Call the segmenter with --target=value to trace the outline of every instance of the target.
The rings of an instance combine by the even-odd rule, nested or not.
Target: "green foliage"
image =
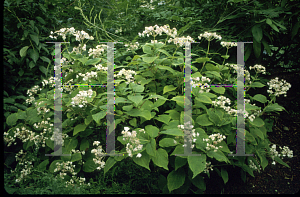
[[[5,122],[9,128],[7,136],[14,137],[14,129],[24,126],[35,133],[41,133],[43,130],[34,126],[49,117],[53,123],[53,111],[39,114],[37,108],[45,105],[53,110],[53,89],[48,87],[43,89],[36,101],[40,102],[37,107],[25,107],[25,91],[34,84],[40,84],[41,80],[53,74],[53,63],[50,57],[53,47],[42,43],[48,40],[49,32],[67,21],[67,27],[85,28],[81,23],[82,19],[96,40],[89,43],[89,48],[94,48],[98,41],[105,39],[114,40],[123,35],[128,41],[137,39],[136,32],[142,32],[146,21],[157,21],[159,25],[170,23],[180,29],[178,35],[186,34],[195,37],[207,30],[223,32],[231,32],[223,38],[243,40],[250,37],[253,41],[253,48],[246,47],[245,53],[247,58],[251,57],[252,48],[256,57],[262,55],[262,45],[269,54],[270,50],[269,44],[276,32],[285,31],[284,22],[279,22],[277,13],[285,13],[284,5],[277,9],[266,9],[266,4],[245,5],[246,11],[224,17],[225,13],[239,8],[241,1],[201,3],[198,7],[187,7],[191,2],[176,1],[165,6],[157,6],[157,12],[151,12],[145,8],[135,8],[136,1],[114,2],[110,5],[103,1],[103,8],[95,1],[76,1],[76,7],[67,1],[11,1],[5,0],[5,40],[17,39],[18,43],[13,45],[7,41],[4,46],[4,63],[7,88],[4,93]],[[121,132],[125,126],[137,131],[141,128],[145,129],[145,133],[141,132],[137,137],[142,141],[143,149],[134,153],[131,161],[146,170],[151,171],[152,165],[167,172],[167,176],[159,176],[160,190],[164,193],[186,193],[193,184],[201,192],[205,191],[204,172],[207,162],[226,165],[236,165],[253,177],[253,169],[249,168],[245,160],[233,158],[227,156],[235,145],[235,119],[220,109],[212,107],[212,102],[219,96],[234,97],[236,93],[235,88],[211,87],[212,92],[198,94],[198,86],[193,93],[193,109],[192,122],[198,134],[194,153],[202,156],[175,156],[175,154],[183,154],[182,139],[184,133],[177,126],[183,123],[184,111],[184,77],[183,73],[184,59],[184,50],[165,44],[152,44],[148,43],[141,46],[136,50],[127,52],[123,48],[115,52],[116,62],[115,72],[118,73],[123,68],[137,71],[134,77],[139,84],[126,84],[126,79],[116,80],[115,93],[115,125],[117,153],[124,154],[119,157],[104,157],[105,163],[104,174],[110,173],[118,163],[128,157],[125,147],[126,143],[122,138]],[[73,162],[76,173],[95,173],[99,165],[94,162],[96,156],[92,151],[93,142],[105,133],[106,125],[104,125],[107,108],[106,92],[97,87],[92,87],[92,97],[87,99],[87,108],[72,107],[72,100],[80,91],[90,89],[86,87],[75,87],[71,92],[62,94],[63,134],[69,134],[64,140],[63,153],[72,155],[58,158],[43,156],[53,152],[54,146],[49,130],[45,134],[48,138],[45,143],[46,146],[37,151],[34,142],[30,140],[19,146],[29,152],[33,152],[33,158],[39,158],[34,165],[38,171],[55,174],[56,163]],[[193,64],[193,76],[206,76],[214,79],[216,83],[221,83],[227,79],[232,80],[230,70],[224,69],[217,63],[235,58],[234,51],[224,55],[218,50],[219,46],[210,46],[210,53],[199,46],[193,48],[193,56],[199,56]],[[268,165],[265,151],[270,143],[266,137],[273,123],[258,117],[253,121],[246,122],[246,152],[256,154],[263,169]],[[70,61],[76,62],[71,66],[75,73],[67,76],[66,81],[73,80],[73,84],[84,83],[82,77],[75,77],[80,72],[84,73],[96,70],[93,66],[101,63],[103,67],[107,66],[106,53],[100,58],[91,58],[86,53],[78,54],[69,52],[76,43],[72,37],[70,46],[63,55]],[[246,95],[250,99],[267,105],[262,108],[248,104],[245,110],[249,112],[259,109],[266,113],[285,110],[282,106],[271,102],[262,93],[252,96]],[[202,140],[215,132],[227,136],[227,142],[223,141],[217,152],[205,149],[206,145]],[[251,31],[236,36],[242,25],[232,25],[233,21],[243,21]],[[226,185],[228,181],[228,172],[223,168],[216,169]],[[254,81],[249,88],[262,88],[266,84]],[[71,17],[64,11],[64,7],[72,7]],[[16,90],[19,83],[24,87],[15,93],[8,89]],[[298,32],[297,22],[292,33],[293,38]],[[14,162],[11,154],[6,160],[7,164]],[[221,13],[226,3],[226,9],[219,20],[217,13]],[[276,161],[283,165],[288,166],[279,158],[275,157]],[[93,78],[94,83],[101,84],[100,78]],[[259,21],[257,15],[261,15],[267,19]],[[62,70],[67,71],[71,65],[65,65]],[[254,13],[254,18],[247,17],[247,13]],[[95,9],[95,17],[91,15],[93,5]],[[105,144],[105,137],[102,137],[100,144]],[[211,26],[217,22],[218,30]],[[72,179],[69,172],[65,180]],[[267,42],[266,35],[273,33]],[[7,190],[14,194],[14,189],[8,188]],[[107,8],[114,5],[117,10]],[[100,23],[95,22],[97,15]],[[105,79],[107,73],[101,73]],[[81,152],[70,152],[74,149]],[[143,157],[135,157],[140,153]],[[195,26],[201,22],[201,27]],[[135,6],[128,6],[131,2]],[[147,42],[147,38],[140,39]],[[174,143],[175,139],[181,140]],[[83,18],[79,18],[79,12]],[[11,24],[17,24],[16,28]]]

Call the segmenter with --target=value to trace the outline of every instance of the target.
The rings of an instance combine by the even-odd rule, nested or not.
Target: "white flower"
[[[136,157],[138,158],[142,156],[142,154],[138,153]]]

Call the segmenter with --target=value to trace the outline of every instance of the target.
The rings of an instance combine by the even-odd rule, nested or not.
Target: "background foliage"
[[[260,63],[265,66],[270,77],[279,76],[291,79],[292,88],[287,97],[296,96],[295,88],[298,82],[299,70],[299,32],[300,22],[299,13],[300,3],[295,0],[252,1],[248,0],[165,0],[163,5],[156,1],[151,3],[155,10],[140,6],[150,5],[150,1],[130,0],[99,0],[5,0],[3,11],[3,38],[4,100],[3,111],[4,132],[8,130],[6,126],[6,119],[10,114],[18,111],[18,109],[25,110],[29,106],[25,103],[28,89],[37,84],[41,84],[42,80],[54,74],[53,70],[54,62],[53,55],[54,45],[47,43],[50,33],[64,27],[73,27],[77,30],[84,30],[100,40],[107,41],[117,40],[126,43],[136,39],[137,32],[142,32],[146,26],[163,25],[167,24],[178,29],[178,34],[184,36],[188,35],[195,38],[201,33],[208,31],[223,35],[229,41],[253,41],[253,44],[245,44],[245,67]],[[230,51],[230,61],[236,63],[236,51]],[[13,160],[5,154],[7,166],[15,164]],[[75,6],[81,6],[84,16],[88,16],[87,21]],[[226,51],[218,51],[221,46],[212,46],[212,50],[221,53]],[[19,147],[10,147],[7,152],[16,152]],[[195,44],[194,51],[202,49]],[[74,46],[79,43],[71,41]],[[122,62],[123,58],[115,60]],[[90,41],[95,46],[96,42]],[[89,28],[85,29],[88,24]]]

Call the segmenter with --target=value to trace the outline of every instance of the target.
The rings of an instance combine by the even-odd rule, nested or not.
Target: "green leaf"
[[[200,94],[197,98],[196,96],[196,100],[201,101],[199,102],[205,103],[212,104],[212,102],[210,98],[204,95]]]
[[[156,50],[163,53],[168,57],[172,56],[166,51],[162,49],[161,49]]]
[[[92,116],[94,120],[97,124],[100,124],[100,120],[102,119],[106,116],[106,112],[104,111],[102,111],[96,114],[93,114]]]
[[[290,166],[281,160],[279,157],[275,156],[274,155],[274,160],[283,165],[289,168],[290,168]]]
[[[215,152],[212,150],[207,152],[207,156],[209,156],[211,158],[215,158],[217,161],[222,162],[230,163],[230,162],[226,156],[225,157],[224,153],[219,150],[216,152]]]
[[[155,139],[151,139],[151,142],[146,145],[146,152],[151,156],[156,156],[156,144]]]
[[[166,150],[161,148],[160,148],[156,151],[155,156],[151,156],[151,158],[154,164],[167,170],[169,170],[168,167],[168,154]]]
[[[50,59],[44,56],[41,56],[40,59],[41,59],[45,62],[50,63],[52,61]]]
[[[158,57],[157,56],[155,57],[142,57],[143,61],[147,63],[151,63],[155,61]]]
[[[219,94],[224,94],[225,92],[225,88],[223,87],[215,87],[211,86],[210,89]]]
[[[189,165],[189,167],[193,173],[193,175],[192,179],[193,179],[199,174],[204,171],[204,170],[206,167],[206,156],[205,154],[201,154],[201,156],[188,156],[187,160]]]
[[[74,135],[75,137],[76,134],[80,132],[85,130],[86,129],[86,125],[84,124],[80,124],[78,125],[74,128],[73,136]]]
[[[271,104],[266,107],[265,107],[263,111],[265,112],[280,111],[284,110],[284,107],[283,107],[279,105],[277,104],[279,103],[274,103],[276,104]]]
[[[29,66],[32,70],[33,66],[34,68],[36,64],[32,61],[29,63]]]
[[[70,139],[66,139],[64,144],[65,144],[66,149],[64,150],[67,152],[69,152],[74,149],[75,151],[78,144],[78,140],[76,138],[72,138]]]
[[[25,71],[21,69],[18,73],[20,75],[18,76],[23,76],[24,72]]]
[[[203,177],[199,175],[200,176],[196,176],[193,180],[192,178],[191,181],[193,184],[194,185],[201,190],[204,191],[206,190],[206,185]]]
[[[157,69],[163,70],[167,70],[171,72],[173,74],[175,74],[175,70],[174,70],[168,66],[157,66]]]
[[[150,171],[151,171],[149,167],[150,160],[150,156],[148,155],[146,151],[144,151],[141,153],[142,155],[143,156],[139,157],[134,156],[133,158],[133,161],[137,164],[149,170]]]
[[[252,87],[259,87],[260,88],[265,86],[265,85],[259,82],[254,82],[249,86]]]
[[[18,114],[14,113],[12,114],[11,114],[7,117],[6,122],[6,123],[8,126],[12,126],[15,125],[18,119],[17,115]]]
[[[295,22],[297,23],[293,26],[291,34],[291,39],[295,38],[294,37],[297,33],[300,26],[300,21],[297,21],[299,22]]]
[[[227,171],[223,168],[221,168],[221,176],[224,182],[225,185],[228,181],[228,175]]]
[[[47,159],[42,162],[37,166],[37,170],[41,172],[45,171],[47,166],[49,163],[49,159]]]
[[[266,22],[269,26],[270,25],[272,24],[272,21],[268,18],[267,17]]]
[[[31,40],[33,40],[36,44],[38,47],[39,43],[39,39],[37,35],[30,34]]]
[[[270,56],[271,52],[272,53],[271,49],[267,42],[263,39],[262,38],[262,43],[264,47],[264,48]]]
[[[172,85],[169,85],[165,86],[163,90],[163,94],[165,94],[167,92],[175,90],[177,87],[175,87]]]
[[[175,142],[174,144],[174,139],[172,138],[163,138],[163,139],[159,141],[159,146],[161,147],[165,147],[176,146]]]
[[[85,151],[88,147],[89,149],[89,141],[85,138],[83,138],[80,145],[80,151]]]
[[[256,58],[260,58],[259,57],[261,53],[261,43],[257,42],[254,38],[253,43],[253,45],[254,53],[256,57]]]
[[[176,157],[175,158],[175,171],[178,171],[176,170],[183,166],[187,163],[187,159],[186,158]]]
[[[27,50],[29,47],[30,46],[26,46],[24,47],[19,51],[21,52],[19,52],[21,57],[25,57],[26,55]]]
[[[40,17],[38,16],[35,18],[41,23],[44,25],[47,23]]]
[[[196,61],[198,63],[202,63],[210,60],[210,58],[205,58],[207,57],[203,58],[197,58]],[[193,63],[194,63],[194,62],[193,61]]]
[[[113,166],[117,161],[113,158],[115,157],[109,157],[106,162],[105,165],[104,170],[104,174],[106,174],[109,170],[112,166],[113,168]]]
[[[206,70],[209,71],[219,71],[219,68],[213,65],[214,64],[207,63],[205,66]]]
[[[174,129],[168,129],[164,131],[161,131],[161,134],[165,134],[175,136],[184,136],[184,134],[181,130],[177,128],[172,128]]]
[[[250,130],[251,134],[252,134],[259,136],[263,141],[264,139],[264,137],[263,132],[258,128],[256,127],[252,128],[254,127],[250,127]]]
[[[214,124],[210,121],[209,122],[208,115],[207,114],[203,114],[201,115],[196,118],[196,122],[201,126],[209,126]]]
[[[265,96],[261,94],[256,94],[253,98],[253,99],[262,103],[266,103],[267,102],[267,98]]]
[[[78,161],[82,159],[82,157],[81,153],[75,153],[73,154],[72,154],[71,158],[71,162],[73,162]]]
[[[47,75],[47,69],[43,66],[39,66],[39,70],[46,75]]]
[[[253,26],[252,29],[252,34],[255,40],[259,43],[260,43],[263,36],[263,35],[262,31],[261,26],[260,24],[257,24]]]
[[[29,55],[30,57],[30,59],[31,57],[34,62],[35,63],[36,63],[39,57],[39,54],[36,48],[35,50],[31,50]]]
[[[170,192],[181,187],[184,184],[186,175],[185,174],[184,170],[181,168],[176,171],[174,169],[172,172],[168,174],[167,179],[167,185],[168,189]]]
[[[87,60],[84,65],[86,66],[89,65],[96,65],[99,61],[100,63],[101,58],[95,58],[93,59]]]
[[[145,45],[141,48],[143,48],[143,51],[144,53],[152,55],[153,53],[153,51],[152,51],[150,46],[146,45]]]
[[[227,55],[222,55],[221,57],[225,59],[227,59],[231,56]]]
[[[135,105],[135,107],[137,107],[141,104],[144,97],[142,96],[133,96],[129,95],[128,98],[128,99],[134,103]]]
[[[209,117],[209,120],[215,124],[215,125],[219,125],[221,121],[219,116],[212,111],[210,110],[206,110]]]
[[[147,125],[145,128],[146,133],[152,138],[154,138],[158,136],[159,130],[158,128],[152,125]]]
[[[279,29],[275,26],[277,25],[272,24],[268,24],[277,32],[279,32]]]
[[[93,160],[90,160],[86,161],[83,165],[83,171],[86,172],[94,172],[92,171],[96,170],[97,166]],[[113,160],[115,161],[114,158]]]

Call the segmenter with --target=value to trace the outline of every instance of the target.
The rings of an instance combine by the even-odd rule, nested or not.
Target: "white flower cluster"
[[[195,146],[195,145],[191,143],[195,143],[197,141],[196,136],[198,137],[199,135],[199,133],[196,134],[195,131],[196,130],[191,128],[195,127],[192,125],[190,125],[191,130],[192,129],[191,136],[191,137],[188,136],[189,139],[190,137],[189,141],[192,145],[191,146],[192,150]],[[184,132],[184,127],[185,129],[184,125],[178,125],[178,128],[182,130],[183,134]],[[178,139],[179,137],[180,136],[176,136],[175,139]],[[188,125],[191,123],[189,122],[186,124]],[[182,146],[184,147],[187,145],[185,144]],[[184,136],[181,137],[184,139]],[[186,140],[183,141],[186,142]],[[176,141],[175,145],[177,143]]]
[[[126,146],[126,151],[130,157],[133,157],[133,152],[138,152],[136,151],[142,150],[143,146],[143,145],[140,144],[140,140],[136,137],[137,133],[136,131],[129,132],[130,127],[124,127],[124,129],[121,133],[123,134],[123,140],[130,143],[127,143]],[[142,156],[139,152],[136,157],[140,157]],[[140,132],[144,132],[145,133],[144,129],[141,129]]]
[[[147,4],[141,5],[139,6],[141,7],[145,7],[153,10],[154,9],[156,8],[152,5],[153,1],[154,0],[151,0],[149,5],[148,1]],[[143,2],[144,2],[144,1],[143,0]]]
[[[206,168],[204,170],[205,173],[209,173],[209,170],[213,171],[213,165],[211,165],[211,162],[207,163],[206,161]]]
[[[64,139],[68,138],[69,136],[67,134],[63,133],[61,133],[57,128],[54,132],[53,130],[53,134],[50,139],[51,140],[56,142],[56,143],[61,145],[64,146]]]
[[[57,172],[62,171],[59,174],[59,175],[63,180],[67,174],[67,172],[70,172],[72,175],[72,179],[71,177],[70,181],[66,181],[66,187],[70,186],[74,186],[74,184],[75,182],[80,184],[81,185],[85,184],[84,184],[85,178],[78,177],[74,176],[77,174],[74,169],[75,169],[75,165],[70,161],[62,161],[61,163],[59,162],[56,163],[56,169],[55,167],[54,172]],[[90,183],[86,184],[88,185],[90,185]],[[74,151],[73,149],[72,151]]]
[[[220,44],[224,47],[226,47],[228,49],[234,46],[237,46],[237,43],[229,42],[221,42]]]
[[[79,92],[76,96],[72,98],[72,102],[71,103],[74,108],[77,105],[81,108],[86,106],[87,102],[86,97],[89,96],[87,97],[91,98],[93,93],[92,89],[87,90],[89,91],[79,91]]]
[[[102,145],[98,145],[101,143],[98,141],[94,141],[93,144],[94,147],[96,144],[97,148],[98,149],[93,149],[92,148],[91,153],[94,153],[96,158],[93,158],[94,163],[100,165],[97,168],[97,170],[100,170],[104,168],[105,166],[105,162],[101,160],[104,158],[105,153],[103,149],[102,150]]]
[[[211,143],[207,143],[207,144],[206,150],[210,150],[211,149],[215,151],[213,152],[217,152],[218,148],[224,148],[221,146],[217,147],[216,145],[221,142],[225,139],[226,139],[226,136],[222,136],[224,135],[217,133],[219,134],[213,134],[211,135],[206,139],[203,138],[203,141],[209,142]],[[215,140],[216,138],[216,142]]]
[[[236,73],[241,71],[240,67],[238,65],[234,64],[230,64],[226,63],[225,66],[229,66],[233,68],[234,68],[233,72]],[[250,74],[248,70],[244,69],[245,82],[249,83],[249,84],[253,83],[250,81]]]
[[[16,129],[14,132],[14,136],[12,137],[6,132],[4,132],[4,141],[9,144],[6,146],[10,147],[13,142],[15,146],[16,145],[16,141],[15,143],[16,138],[19,138],[24,143],[28,141],[34,141],[35,145],[36,145],[36,149],[39,149],[39,144],[42,143],[42,147],[45,147],[45,140],[49,138],[44,136],[48,130],[50,133],[52,130],[52,128],[48,126],[54,124],[48,124],[47,120],[46,122],[43,121],[37,125],[36,126],[36,122],[33,126],[37,128],[42,128],[43,130],[43,132],[39,134],[41,135],[36,135],[35,132],[29,130],[24,127],[20,128],[16,128]]]
[[[217,33],[211,33],[205,32],[204,34],[200,34],[200,36],[198,36],[198,37],[200,41],[202,37],[206,38],[209,42],[210,41],[214,39],[214,38],[217,39],[221,40],[223,38],[221,36],[216,34]]]
[[[251,69],[249,70],[256,69],[257,74],[258,73],[261,73],[266,74],[266,68],[264,66],[260,65],[256,65],[258,64],[254,65],[252,68],[250,65],[249,69]]]
[[[203,93],[205,90],[207,93],[211,90],[209,88],[210,86],[205,82],[210,82],[211,80],[209,78],[202,76],[201,79],[199,77],[195,78],[192,78],[191,85],[194,88],[198,86],[200,86],[201,90],[200,89],[199,93]],[[193,81],[199,81],[197,82],[201,81],[201,83],[199,83],[195,84],[197,83]]]
[[[31,104],[35,99],[33,96],[33,94],[37,94],[37,91],[41,91],[43,89],[38,87],[40,86],[36,85],[34,86],[30,89],[27,90],[27,95],[31,98],[27,99],[26,98],[26,103]]]
[[[135,81],[130,79],[133,78],[132,75],[132,74],[136,75],[136,72],[131,70],[126,70],[123,68],[116,76],[114,73],[114,77],[120,76],[124,75],[125,77],[128,81],[126,83],[128,84],[132,82],[133,82]]]
[[[176,28],[174,28],[171,30],[169,25],[165,25],[160,27],[157,25],[153,26],[155,27],[149,26],[151,27],[145,27],[145,31],[141,32],[143,33],[139,33],[137,34],[141,37],[144,37],[146,34],[148,38],[150,34],[151,36],[156,37],[158,35],[162,35],[163,32],[167,34],[167,35],[172,37],[175,38],[177,34],[177,32]],[[154,29],[155,28],[157,29]]]
[[[277,145],[273,144],[270,150],[271,156],[272,160],[273,158],[273,163],[271,164],[275,165],[277,163],[274,160],[274,156],[277,156],[282,158],[288,156],[286,157],[292,158],[293,156],[293,151],[291,150],[286,146],[283,147],[283,148],[279,146],[280,150],[281,150],[281,154],[278,153],[278,151],[276,151],[276,146]]]
[[[51,30],[50,34],[52,34],[48,37],[56,39],[57,39],[57,37],[52,35],[56,33],[61,36],[62,36],[63,40],[67,39],[66,38],[66,35],[69,33],[75,36],[76,37],[76,41],[78,41],[86,39],[90,40],[94,40],[93,36],[89,36],[85,31],[75,31],[74,27],[70,27],[72,28],[63,28],[57,31],[53,32]]]
[[[71,53],[75,52],[76,54],[80,54],[84,51],[86,51],[86,44],[82,45],[84,44],[79,44],[78,47],[73,47],[73,51],[72,49]]]
[[[276,79],[269,80],[271,81],[266,83],[269,85],[269,90],[266,91],[270,94],[274,94],[275,96],[279,96],[283,94],[284,94],[284,97],[288,96],[286,95],[287,91],[291,88],[291,84],[282,79],[281,81],[278,81],[278,77],[274,78]],[[273,91],[272,89],[274,89],[274,93]]]
[[[26,176],[30,174],[31,173],[31,169],[33,169],[32,161],[24,161],[26,160],[26,156],[27,152],[25,154],[22,149],[15,155],[16,160],[21,167],[22,165],[22,169],[20,173],[20,176],[16,175],[16,179],[15,182],[19,182],[24,179],[25,180],[26,180]],[[21,159],[21,155],[23,155],[22,157]],[[12,173],[15,171],[11,171]]]
[[[43,101],[40,102],[36,102],[35,105],[37,108],[38,115],[42,114],[41,113],[45,114],[51,111],[50,110],[50,109],[46,107],[46,104],[45,107],[38,107],[36,106],[40,105]]]
[[[260,174],[261,168],[259,162],[256,157],[257,156],[254,157],[258,164],[258,167],[250,158],[249,161],[249,167],[253,169],[258,171]]]
[[[231,103],[230,99],[223,96],[219,96],[217,99],[219,100],[217,101],[212,101],[212,103],[214,106],[222,108],[231,115],[235,115],[234,116],[237,114],[237,110],[233,109],[229,106],[226,106],[225,107],[226,102],[228,105],[232,104]]]
[[[158,43],[165,44],[163,42],[159,42],[156,40],[151,40],[152,45],[154,43]]]
[[[249,112],[245,110],[246,111],[241,110],[237,110],[237,113],[242,112],[240,113],[244,112],[244,116],[245,120],[247,118],[252,122],[253,122],[255,118],[259,116],[261,112],[261,110],[253,110],[251,115],[249,115]],[[253,106],[255,106],[255,104],[250,104]]]
[[[169,43],[173,41],[174,44],[179,44],[179,46],[184,46],[185,44],[185,42],[195,42],[194,39],[189,36],[185,37],[177,37],[172,39],[171,37],[168,41],[168,43]]]
[[[134,44],[129,44],[131,45],[125,44],[125,48],[126,47],[130,46],[129,47],[127,50],[127,51],[132,50],[137,50],[139,46],[139,43],[137,42]],[[151,43],[152,43],[152,42],[151,41]]]
[[[97,72],[91,71],[92,72],[88,72],[84,74],[80,73],[79,72],[77,76],[76,74],[76,78],[80,77],[79,76],[83,77],[84,82],[85,81],[87,81],[91,82],[91,78],[96,77],[97,77]]]
[[[99,58],[102,54],[103,52],[104,54],[104,48],[108,49],[107,48],[107,45],[101,44],[102,45],[98,45],[97,44],[96,49],[94,49],[90,48],[88,52],[89,56],[91,56],[92,54],[93,58]]]
[[[104,67],[100,64],[96,65],[95,64],[96,69],[101,71],[104,70],[102,71],[107,71],[108,68],[106,67]]]

